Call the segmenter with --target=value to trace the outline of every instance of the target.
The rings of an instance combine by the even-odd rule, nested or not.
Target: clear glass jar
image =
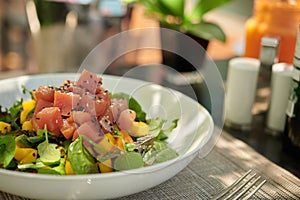
[[[254,5],[253,16],[246,21],[245,28],[246,35],[245,42],[245,51],[244,56],[249,57],[259,58],[260,50],[261,38],[265,36],[270,37],[278,37],[280,41],[278,52],[278,62],[294,63],[293,62],[294,53],[297,35],[299,22],[300,22],[300,0],[255,0]]]

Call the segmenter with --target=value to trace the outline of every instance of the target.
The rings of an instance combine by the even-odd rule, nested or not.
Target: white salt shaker
[[[277,135],[281,133],[284,129],[285,123],[286,111],[288,100],[290,84],[291,84],[291,78],[293,67],[293,65],[285,63],[277,63],[272,66],[271,89],[271,94],[270,103],[267,116],[267,121],[266,125],[267,127],[267,131],[273,135]]]
[[[227,80],[226,88],[225,109],[225,125],[228,127],[241,130],[247,130],[251,129],[252,117],[252,108],[256,94],[258,75],[259,70],[260,66],[260,61],[254,58],[238,57],[230,60],[228,65]]]

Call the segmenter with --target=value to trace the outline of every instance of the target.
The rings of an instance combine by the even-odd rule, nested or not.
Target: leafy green
[[[47,167],[47,165],[45,165],[39,158],[35,161],[37,162],[31,163],[19,164],[18,167],[18,169],[22,170],[33,169],[38,169]]]
[[[114,164],[114,169],[118,171],[128,170],[133,169],[140,168],[144,166],[143,158],[142,157],[139,153],[135,152],[128,152],[116,158]]]
[[[52,174],[61,175],[65,175],[65,158],[61,158],[59,163],[58,165],[50,166],[44,164],[46,163],[42,162],[39,158],[35,161],[37,162],[32,163],[20,164],[17,166],[19,170],[25,171],[26,170],[33,169],[37,170],[38,173],[45,174]]]
[[[16,148],[16,144],[13,136],[7,135],[5,136],[0,136],[0,165],[4,165],[3,166],[5,169],[8,165],[9,167],[10,162],[13,160]]]
[[[38,168],[36,169],[38,169],[38,173],[46,174],[50,174],[65,175],[65,158],[61,158],[58,166],[51,167],[47,166],[42,167]]]
[[[38,151],[42,162],[49,165],[58,163],[60,159],[61,155],[60,153],[61,153],[59,148],[57,148],[58,146],[57,144],[49,143],[47,142],[49,141],[44,141],[44,142],[39,144],[38,147]]]
[[[139,121],[146,121],[146,114],[142,109],[142,108],[138,102],[133,98],[131,97],[129,100],[128,104],[129,108],[130,109],[134,110],[136,113],[136,120]]]
[[[40,158],[40,159],[44,164],[48,165],[55,164],[59,162],[61,157],[61,153],[60,149],[59,149],[57,144],[51,143],[49,143],[48,139],[48,135],[46,126],[45,125],[44,131],[46,140],[38,145],[37,147]]]
[[[27,89],[26,86],[22,85],[21,88],[22,86],[22,93],[24,94],[28,93],[29,95],[30,93],[31,99],[34,99],[33,95],[31,90]]]
[[[80,137],[78,137],[75,141],[70,144],[68,150],[68,160],[69,160],[73,170],[75,174],[81,174],[98,173],[98,169],[96,163],[94,159],[89,153],[82,143],[82,138]]]
[[[125,143],[125,145],[124,145],[127,152],[131,152],[137,149],[137,146],[133,143]]]
[[[148,123],[150,129],[149,134],[156,138],[158,140],[164,140],[168,138],[166,134],[166,133],[170,132],[175,128],[177,127],[178,119],[173,120],[171,124],[168,128],[164,129],[163,128],[164,124],[168,121],[160,118],[154,118],[156,119],[151,119],[147,120],[147,124]]]
[[[173,131],[173,128],[174,130],[177,126],[178,122],[179,119],[174,119],[176,120],[173,120],[169,127],[163,130],[165,132],[169,132]]]
[[[5,169],[14,170],[17,168],[18,162],[17,160],[13,159],[12,159],[10,163],[9,162],[9,166],[8,164]]]
[[[164,120],[160,118],[156,118],[154,119],[149,119],[147,122],[149,126],[150,129],[149,134],[153,136],[153,137],[157,137],[161,131],[163,126],[166,121],[167,120]]]
[[[28,137],[27,140],[29,142],[32,144],[36,144],[44,140],[45,140],[45,136],[43,135],[35,135],[37,136]]]
[[[86,141],[94,147],[99,153],[95,153],[94,158],[95,158],[99,161],[102,162],[108,159],[116,157],[120,155],[120,151],[115,145],[114,148],[109,151],[105,150],[103,147],[96,143],[86,136],[84,135],[79,136]]]
[[[43,130],[39,129],[38,131],[37,129],[36,136],[28,137],[28,141],[35,144],[40,142],[44,140],[45,140],[46,134],[47,134],[48,139],[50,135],[50,137],[54,134],[50,132],[45,129]]]
[[[36,147],[39,143],[45,140],[45,133],[47,133],[47,136],[52,135],[51,132],[48,131],[44,129],[45,130],[39,130],[37,131],[37,135],[33,136],[27,136],[29,135],[25,134],[25,130],[23,134],[17,135],[15,139],[16,143],[19,147],[28,148],[32,148]]]
[[[20,117],[20,114],[22,110],[22,105],[23,99],[19,99],[21,100],[15,102],[11,107],[7,109],[7,107],[3,112],[1,105],[0,108],[0,121],[6,122],[11,124],[13,129],[16,129],[14,130],[20,129],[20,126],[18,122]]]
[[[24,134],[17,136],[15,139],[16,144],[20,147],[25,148],[29,148],[33,147],[33,144],[27,140],[30,138],[26,135]]]
[[[176,151],[175,151],[171,148],[164,142],[160,141],[154,141],[154,145],[153,146],[150,150],[146,152],[143,158],[143,162],[144,161],[146,165],[151,165],[156,164],[170,160],[177,157],[178,155]]]

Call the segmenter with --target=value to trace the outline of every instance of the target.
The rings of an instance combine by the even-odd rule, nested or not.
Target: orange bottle
[[[294,54],[297,35],[299,22],[300,22],[300,0],[255,0],[253,16],[249,19],[247,21],[245,25],[246,38],[245,45],[245,50],[244,57],[250,57],[259,58],[260,52],[260,46],[262,36],[274,37],[279,38],[280,42],[278,52],[278,62],[293,63]]]

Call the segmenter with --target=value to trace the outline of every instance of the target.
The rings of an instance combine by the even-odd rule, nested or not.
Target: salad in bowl
[[[121,197],[143,191],[163,183],[174,176],[188,165],[199,152],[206,154],[208,144],[213,137],[213,122],[212,118],[206,109],[196,101],[177,91],[152,83],[131,78],[107,75],[99,75],[83,69],[82,74],[68,73],[62,73],[30,75],[1,80],[0,99],[1,110],[0,119],[0,191],[24,197],[36,199],[104,199]]]
[[[175,158],[179,155],[164,141],[168,138],[167,134],[176,128],[178,119],[174,119],[169,127],[164,127],[166,120],[160,118],[148,119],[140,104],[132,97],[124,93],[111,93],[102,86],[102,78],[91,72],[84,70],[77,81],[66,80],[58,87],[46,85],[40,86],[36,89],[28,91],[32,98],[26,101],[22,99],[16,101],[11,108],[2,109],[0,116],[0,166],[5,169],[17,171],[46,174],[69,175],[80,174],[103,173],[134,169],[159,163]]]

